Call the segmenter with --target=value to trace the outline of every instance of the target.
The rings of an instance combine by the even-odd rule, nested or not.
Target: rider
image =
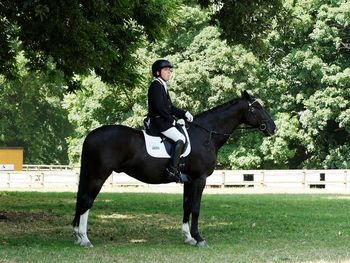
[[[175,146],[171,158],[169,165],[166,169],[165,176],[169,181],[181,182],[180,177],[181,173],[179,170],[179,165],[180,155],[182,154],[185,142],[185,136],[176,129],[174,116],[182,119],[186,118],[187,121],[192,122],[193,118],[192,114],[176,107],[173,105],[168,92],[167,82],[170,78],[172,65],[168,60],[161,59],[154,62],[152,68],[153,80],[148,90],[148,115],[150,119],[150,124],[153,130],[161,134],[175,142]]]

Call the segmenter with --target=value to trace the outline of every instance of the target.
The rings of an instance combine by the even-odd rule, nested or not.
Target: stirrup
[[[189,182],[189,177],[185,174],[184,174],[179,171],[168,167],[165,171],[165,175],[166,179],[170,181],[170,182],[183,183]]]
[[[165,177],[168,181],[173,182],[174,182],[178,183],[180,180],[178,173],[179,173],[178,171],[172,168],[167,167],[165,171]]]
[[[185,183],[190,182],[190,179],[188,175],[181,173],[180,174],[180,178],[179,176],[180,182],[181,183]]]

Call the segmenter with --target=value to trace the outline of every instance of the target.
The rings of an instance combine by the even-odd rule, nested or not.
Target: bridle
[[[257,122],[258,123],[259,123],[258,119],[255,113],[255,108],[253,106],[254,103],[260,103],[256,100],[252,101],[254,102],[249,102],[248,100],[248,111],[250,112]],[[267,119],[262,119],[261,123],[260,123],[258,128],[254,128],[260,131],[265,132],[265,131],[270,134],[268,130],[267,129],[266,122],[269,120]],[[262,107],[262,109],[266,114],[268,116],[265,110]]]
[[[209,133],[209,136],[207,141],[206,144],[207,145],[209,144],[211,140],[213,135],[224,136],[231,136],[231,134],[229,133],[221,133],[214,130],[210,130],[206,128],[200,124],[194,121],[191,123],[202,129],[208,133]],[[260,127],[245,127],[237,128],[241,130],[254,131],[260,131],[269,133],[269,132],[265,123],[266,121],[267,123],[268,119],[263,119],[259,126]],[[258,123],[259,123],[258,119],[255,113],[255,109],[253,105],[255,103],[259,101],[255,100],[252,102],[248,101],[248,110],[252,115]]]

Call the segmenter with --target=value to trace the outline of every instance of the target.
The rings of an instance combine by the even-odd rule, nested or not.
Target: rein
[[[232,134],[226,133],[221,133],[214,130],[210,130],[204,127],[196,122],[193,121],[192,123],[196,126],[206,131],[207,132],[211,135],[212,134],[224,136],[229,136]],[[236,129],[243,130],[248,130],[252,131],[259,130],[259,128],[251,127],[240,127]]]
[[[210,130],[204,127],[196,122],[192,121],[194,122],[191,123],[198,127],[202,129],[208,133],[209,133],[209,136],[207,142],[206,141],[205,145],[208,146],[212,138],[213,133],[215,135],[226,136],[230,136],[231,134],[224,133],[220,133],[216,131],[212,130]]]
[[[206,128],[198,123],[193,121],[192,124],[193,124],[198,127],[202,129],[208,133],[209,133],[209,136],[207,142],[206,141],[205,145],[209,145],[209,144],[211,140],[213,135],[224,136],[231,136],[231,133],[221,133],[214,130],[210,130]],[[241,127],[243,128],[238,128],[236,129],[246,130],[255,131],[253,130],[258,130],[258,128],[250,127]]]
[[[214,130],[210,130],[204,127],[198,123],[194,121],[192,123],[196,126],[202,129],[208,133],[209,133],[209,137],[206,143],[208,146],[212,138],[212,135],[225,136],[231,136],[231,134],[227,133],[221,133]],[[255,131],[265,131],[266,129],[266,125],[265,123],[261,123],[259,127],[244,127],[236,128],[240,130]],[[248,106],[249,110],[252,114],[255,119],[257,119],[257,118],[254,113],[254,109],[253,104],[257,101],[255,100],[252,102],[248,102]],[[264,119],[263,121],[265,121]]]
[[[220,133],[214,130],[210,130],[204,127],[196,122],[193,121],[192,123],[196,126],[204,130],[210,134],[210,138],[212,134],[224,136],[229,136],[232,134],[224,133]]]

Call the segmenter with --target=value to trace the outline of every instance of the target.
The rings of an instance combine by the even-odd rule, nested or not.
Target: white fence
[[[333,191],[345,192],[350,191],[350,170],[216,170],[211,176],[207,178],[207,188],[247,188],[285,191],[316,189],[323,189]],[[13,189],[43,189],[48,190],[52,189],[69,190],[76,189],[79,181],[79,169],[66,166],[36,166],[25,165],[25,170],[21,172],[7,171],[0,171],[0,190]],[[150,185],[145,184],[123,173],[112,173],[104,185],[104,188],[109,188],[130,186],[145,187],[150,187]],[[167,187],[176,186],[176,184],[168,184]]]

